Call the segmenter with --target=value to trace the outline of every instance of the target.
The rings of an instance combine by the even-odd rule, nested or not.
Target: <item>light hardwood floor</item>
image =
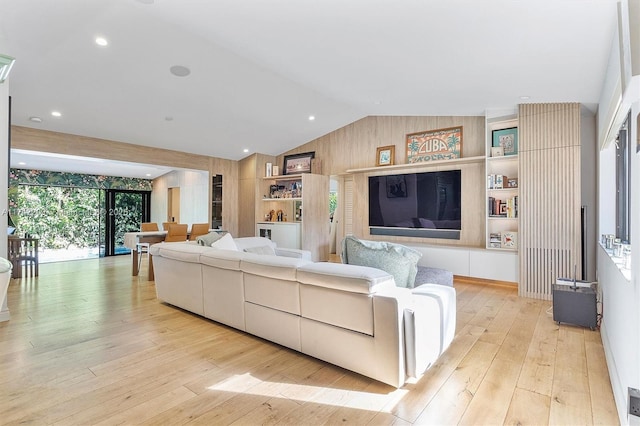
[[[12,320],[0,324],[0,424],[96,424],[294,424],[542,424],[581,425],[618,423],[599,332],[571,326],[556,326],[548,312],[549,302],[518,297],[515,288],[456,280],[458,305],[456,337],[448,350],[421,379],[397,389],[156,301],[153,282],[146,281],[146,266],[138,277],[131,277],[129,257],[41,265],[41,277],[11,281],[8,297]]]

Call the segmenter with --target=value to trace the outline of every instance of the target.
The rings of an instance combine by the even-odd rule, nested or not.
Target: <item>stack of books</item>
[[[490,217],[518,218],[518,196],[516,195],[503,200],[501,200],[494,197],[488,197],[488,213]]]

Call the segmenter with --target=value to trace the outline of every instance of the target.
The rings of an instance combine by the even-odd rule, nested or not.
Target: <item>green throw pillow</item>
[[[196,240],[199,245],[208,246],[210,247],[212,243],[213,243],[223,237],[224,234],[220,234],[216,232],[210,232],[207,234],[196,237]]]
[[[413,288],[417,271],[417,263],[423,254],[408,247],[399,244],[383,242],[360,240],[352,236],[346,236],[342,243],[342,259],[343,263],[373,267],[383,270],[393,276],[397,287]]]

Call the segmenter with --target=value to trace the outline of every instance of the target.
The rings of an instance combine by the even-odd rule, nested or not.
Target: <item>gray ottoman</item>
[[[414,283],[414,288],[419,286],[423,284],[438,284],[448,286],[453,286],[453,273],[450,271],[444,269],[420,266],[418,266],[418,271]]]

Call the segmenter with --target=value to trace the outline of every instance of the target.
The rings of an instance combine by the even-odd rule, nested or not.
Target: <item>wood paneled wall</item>
[[[462,157],[485,156],[485,149],[484,116],[369,116],[300,146],[277,157],[277,164],[282,167],[284,155],[306,152],[315,151],[315,158],[322,160],[322,174],[329,175],[339,175],[350,169],[362,168],[375,166],[376,147],[395,145],[395,164],[402,164],[406,163],[406,154],[404,148],[406,134],[427,130],[444,128],[463,125],[463,136]]]
[[[580,157],[581,144],[580,131],[580,105],[573,103],[561,104],[524,104],[519,107],[520,215],[520,266],[519,295],[527,297],[551,299],[551,285],[557,277],[573,277],[574,269],[581,270],[580,233],[581,182]]]
[[[223,227],[235,235],[238,230],[238,162],[231,160],[145,146],[69,134],[34,129],[18,126],[12,126],[12,148],[34,151],[55,153],[130,162],[135,162],[170,167],[209,171],[208,217],[211,218],[211,174],[223,174]]]
[[[376,147],[395,145],[395,164],[402,164],[406,163],[405,140],[407,134],[422,131],[463,125],[462,157],[485,156],[485,120],[483,116],[445,116],[441,117],[413,116],[370,116],[355,122],[277,157],[277,164],[283,165],[284,155],[304,152],[315,151],[315,158],[322,160],[322,175],[342,175],[347,170],[375,166]],[[483,162],[450,166],[443,165],[436,168],[427,166],[395,172],[400,173],[418,172],[432,170],[463,169],[462,193],[463,217],[462,216],[463,229],[460,241],[428,238],[388,237],[370,236],[368,226],[368,176],[372,174],[386,174],[384,167],[372,172],[354,174],[353,179],[353,213],[352,223],[354,236],[370,239],[382,239],[399,242],[456,245],[478,247],[485,247],[485,205],[484,188],[486,180]],[[343,223],[351,219],[345,217]]]

